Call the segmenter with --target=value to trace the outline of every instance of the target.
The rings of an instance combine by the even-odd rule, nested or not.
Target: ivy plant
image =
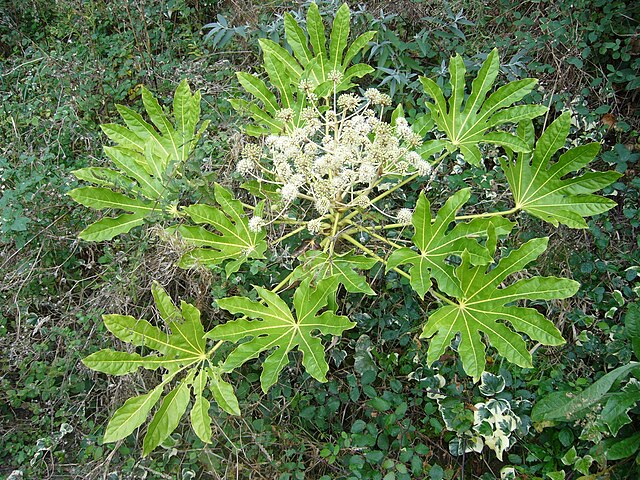
[[[302,368],[316,381],[325,382],[331,371],[325,357],[329,337],[334,341],[357,324],[343,313],[344,292],[372,296],[378,293],[370,272],[392,272],[407,282],[425,309],[422,331],[429,364],[437,363],[448,349],[460,357],[462,369],[476,381],[485,378],[487,347],[491,346],[510,363],[529,368],[533,363],[527,341],[553,346],[564,342],[550,308],[545,316],[530,303],[569,298],[580,287],[573,279],[530,275],[526,269],[548,249],[548,237],[519,242],[521,215],[532,215],[553,224],[583,229],[586,218],[612,208],[615,203],[594,193],[616,180],[617,172],[593,172],[588,166],[599,150],[596,143],[565,150],[571,120],[562,114],[537,137],[533,120],[548,111],[543,105],[518,104],[535,85],[535,79],[518,80],[494,89],[499,70],[499,54],[494,50],[482,65],[468,92],[464,64],[459,56],[449,62],[449,100],[433,79],[422,78],[427,108],[410,121],[389,96],[374,88],[359,89],[352,83],[372,70],[368,65],[349,65],[375,35],[370,31],[349,42],[349,7],[339,7],[328,36],[315,3],[309,7],[305,30],[289,15],[285,16],[286,46],[262,40],[263,71],[237,74],[249,97],[232,99],[235,108],[249,115],[248,138],[231,177],[211,187],[216,205],[188,202],[170,187],[198,137],[199,97],[183,82],[175,93],[172,118],[167,115],[150,93],[143,89],[144,106],[154,127],[132,110],[119,108],[127,127],[107,125],[104,132],[119,145],[104,150],[119,170],[90,168],[77,171],[77,177],[101,186],[74,189],[70,196],[88,207],[131,212],[93,224],[80,235],[87,241],[108,240],[163,212],[167,235],[179,236],[187,249],[178,264],[182,267],[224,267],[227,277],[272,250],[276,259],[286,245],[306,245],[306,252],[294,255],[294,265],[282,262],[271,284],[254,285],[254,297],[236,296],[218,299],[219,316],[201,323],[199,311],[185,301],[177,308],[158,285],[153,289],[161,325],[116,314],[103,317],[108,330],[133,348],[128,351],[102,350],[83,360],[88,367],[110,375],[125,375],[141,367],[162,372],[161,382],[150,391],[127,401],[114,415],[103,438],[107,443],[124,438],[143,424],[158,402],[143,439],[143,453],[152,452],[175,428],[191,404],[190,420],[197,435],[206,443],[212,436],[210,398],[227,414],[241,415],[230,378],[247,362],[261,363],[261,388],[266,392],[273,386],[297,350]],[[497,164],[505,174],[513,207],[503,211],[481,211],[469,203],[475,184],[442,198],[429,185],[446,177],[450,158],[460,155],[475,168],[497,147],[503,155]],[[492,400],[483,405],[482,422],[489,418],[510,418],[513,429],[484,431],[484,442],[502,456],[516,423],[507,407]]]

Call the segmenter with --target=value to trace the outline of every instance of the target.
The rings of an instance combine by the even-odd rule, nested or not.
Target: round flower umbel
[[[384,109],[391,104],[391,98],[375,89],[368,89],[362,97],[352,93],[330,96],[325,100],[319,100],[312,94],[309,82],[303,79],[298,90],[305,96],[307,106],[297,114],[290,108],[282,109],[277,116],[286,126],[283,134],[267,136],[263,149],[253,144],[246,145],[236,169],[240,173],[277,186],[282,199],[275,213],[279,217],[288,211],[301,220],[308,215],[290,211],[301,207],[312,216],[329,217],[335,212],[345,212],[351,209],[366,209],[372,206],[372,196],[385,179],[414,175],[429,175],[432,170],[431,165],[414,150],[421,145],[421,136],[415,133],[404,118],[396,118],[394,126],[383,120]],[[314,222],[308,230],[317,233],[319,223]],[[342,81],[337,74],[330,77],[335,82]]]

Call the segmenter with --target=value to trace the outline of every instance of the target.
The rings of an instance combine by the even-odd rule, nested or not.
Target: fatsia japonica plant
[[[217,305],[229,315],[201,320],[199,311],[186,301],[176,306],[158,283],[152,287],[159,323],[116,314],[103,316],[108,331],[134,348],[125,351],[101,350],[83,359],[87,367],[111,375],[125,375],[142,368],[159,371],[162,379],[151,391],[127,400],[112,416],[103,438],[107,443],[125,438],[151,417],[142,446],[146,455],[170,435],[188,409],[193,430],[205,443],[211,440],[210,400],[232,416],[242,414],[229,375],[247,362],[262,362],[261,387],[266,393],[298,350],[304,370],[318,382],[325,382],[330,370],[325,356],[328,341],[357,325],[340,312],[345,293],[375,296],[377,291],[368,274],[376,265],[405,278],[426,309],[421,336],[432,365],[449,349],[458,353],[464,371],[476,381],[484,374],[489,344],[508,361],[525,368],[533,365],[527,341],[554,346],[564,341],[554,322],[527,302],[563,299],[574,295],[580,285],[571,279],[528,275],[526,268],[546,251],[549,238],[535,238],[517,245],[519,213],[525,212],[551,224],[585,229],[585,218],[611,209],[615,203],[593,193],[614,182],[619,173],[591,171],[588,166],[600,150],[597,143],[566,149],[571,120],[563,113],[538,136],[532,120],[548,112],[545,106],[519,104],[536,85],[535,79],[518,80],[494,89],[499,72],[498,51],[491,51],[468,89],[464,63],[458,55],[449,62],[448,94],[432,79],[422,78],[427,109],[407,120],[401,105],[393,106],[391,97],[374,88],[362,88],[352,82],[373,70],[367,65],[351,63],[366,49],[375,32],[367,32],[350,42],[350,11],[345,4],[337,11],[328,37],[316,4],[310,5],[304,29],[290,14],[285,16],[286,46],[262,40],[263,70],[237,75],[248,96],[231,100],[235,109],[253,119],[233,178],[245,178],[237,189],[213,184],[214,204],[189,203],[174,186],[205,125],[198,129],[201,98],[182,81],[175,94],[170,115],[146,89],[141,93],[150,123],[129,108],[118,107],[127,126],[105,125],[102,129],[117,145],[104,148],[116,168],[92,167],[75,171],[78,178],[98,185],[77,188],[69,194],[85,206],[126,212],[94,222],[80,236],[89,241],[107,240],[150,221],[162,221],[168,235],[178,236],[187,247],[178,263],[182,267],[220,267],[229,276],[284,244],[306,246],[289,271],[283,262],[273,284],[254,285],[255,297],[237,296],[217,300]],[[514,208],[504,211],[479,212],[469,203],[474,184],[445,198],[433,198],[432,185],[443,181],[453,157],[479,168],[490,149],[504,151],[499,163],[506,177]],[[405,203],[416,190],[419,194],[411,209]]]

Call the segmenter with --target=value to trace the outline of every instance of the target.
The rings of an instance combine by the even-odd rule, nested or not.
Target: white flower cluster
[[[264,182],[274,182],[279,185],[282,202],[285,206],[300,198],[311,201],[316,212],[322,217],[333,209],[341,209],[354,207],[365,208],[370,206],[369,195],[387,175],[399,176],[415,174],[426,175],[431,173],[431,164],[423,159],[414,149],[421,144],[421,137],[413,131],[404,118],[398,118],[393,126],[381,119],[383,113],[376,114],[372,106],[384,107],[391,104],[391,98],[375,89],[368,89],[363,97],[350,93],[338,95],[329,106],[316,105],[314,98],[307,94],[309,106],[303,109],[298,116],[298,121],[292,109],[282,109],[277,116],[280,120],[299,125],[289,128],[285,134],[268,136],[265,141],[266,152],[256,145],[246,145],[235,170],[247,176],[254,176]],[[314,223],[309,230],[316,230],[319,224]],[[300,89],[305,92],[306,85],[301,82]]]

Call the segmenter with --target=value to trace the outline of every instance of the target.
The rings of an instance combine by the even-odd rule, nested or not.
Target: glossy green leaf
[[[165,440],[177,427],[188,405],[190,397],[189,386],[186,381],[182,381],[180,384],[164,397],[161,405],[154,415],[150,423],[143,441],[143,455],[147,455]]]
[[[189,156],[202,132],[196,132],[200,111],[200,93],[192,94],[187,83],[183,80],[174,94],[173,111],[174,121],[166,114],[156,98],[146,88],[142,89],[143,104],[152,123],[146,122],[140,114],[124,106],[118,106],[118,110],[127,125],[107,124],[101,126],[106,135],[118,145],[111,147],[107,146],[103,149],[117,169],[90,167],[74,171],[77,178],[99,185],[99,187],[81,187],[68,193],[77,202],[94,209],[116,209],[132,213],[105,218],[91,225],[81,232],[80,237],[89,241],[102,241],[130,231],[133,227],[141,225],[147,220],[156,220],[162,217],[161,213],[169,211],[177,202],[177,192],[170,185],[171,179]]]
[[[211,443],[212,432],[211,425],[212,420],[209,414],[210,403],[203,395],[204,389],[208,381],[208,377],[205,370],[201,369],[195,379],[192,386],[194,398],[194,403],[190,412],[190,419],[193,429],[196,434],[204,443]]]
[[[377,32],[365,32],[349,45],[350,21],[350,11],[345,3],[336,12],[331,31],[328,50],[324,24],[316,4],[312,2],[307,13],[306,33],[291,14],[285,14],[284,20],[286,40],[292,51],[293,55],[282,46],[268,39],[259,39],[263,55],[263,66],[268,76],[272,89],[258,77],[244,73],[238,74],[239,82],[260,103],[241,99],[231,99],[232,106],[239,112],[251,117],[256,123],[245,127],[246,133],[253,136],[259,136],[267,134],[280,134],[284,131],[301,126],[304,121],[299,116],[308,103],[307,95],[298,89],[302,79],[312,84],[314,94],[321,98],[325,98],[335,92],[341,92],[354,87],[353,80],[373,72],[373,68],[364,64],[350,65],[355,56],[364,50]],[[294,119],[287,125],[277,118],[278,111],[285,108],[291,108],[294,112]],[[331,70],[336,70],[343,74],[342,80],[337,86],[328,78]]]
[[[314,1],[309,7],[307,14],[307,28],[313,50],[315,56],[322,55],[327,58],[325,29],[318,7]]]
[[[80,180],[92,183],[100,186],[126,190],[136,193],[142,193],[136,182],[119,172],[110,168],[100,167],[87,167],[73,171],[74,176]]]
[[[335,254],[331,257],[326,253],[315,250],[311,250],[300,258],[300,264],[295,270],[291,281],[292,283],[303,278],[313,278],[314,283],[329,277],[336,276],[338,280],[345,288],[349,293],[361,293],[369,295],[375,295],[366,278],[358,273],[357,270],[369,270],[377,263],[376,259],[366,257],[347,253],[341,255]]]
[[[261,352],[270,351],[263,364],[261,378],[262,389],[266,392],[277,380],[280,373],[289,361],[288,353],[295,348],[303,353],[303,365],[308,373],[319,381],[326,382],[326,374],[329,368],[324,356],[325,351],[321,341],[314,333],[339,335],[356,325],[343,316],[339,316],[328,310],[318,316],[318,314],[327,304],[329,296],[334,293],[338,285],[338,279],[333,276],[318,283],[317,289],[311,289],[308,279],[297,288],[293,299],[295,316],[291,311],[285,301],[275,294],[259,286],[254,286],[262,302],[253,301],[245,297],[234,297],[222,299],[217,302],[220,307],[234,314],[242,314],[251,319],[257,320],[240,319],[216,326],[207,336],[211,338],[233,342],[240,342],[248,338],[249,340],[239,344],[227,357],[223,365],[224,370],[229,371],[260,355]]]
[[[124,438],[144,422],[152,408],[162,395],[163,387],[183,372],[187,373],[178,386],[165,396],[161,405],[153,417],[144,440],[144,453],[147,454],[162,442],[175,429],[186,409],[191,395],[189,386],[193,384],[194,401],[190,416],[194,431],[205,443],[211,440],[211,419],[208,413],[210,404],[202,392],[208,383],[217,403],[230,414],[240,415],[239,407],[232,386],[222,379],[219,367],[205,367],[214,352],[207,352],[205,334],[198,309],[183,301],[178,308],[159,284],[154,283],[152,290],[158,312],[166,327],[166,331],[146,321],[123,315],[104,315],[104,322],[108,330],[121,340],[135,346],[158,352],[144,356],[136,352],[123,352],[105,349],[86,357],[82,362],[89,368],[112,375],[122,375],[136,371],[140,367],[154,370],[162,366],[166,371],[162,383],[149,393],[127,400],[110,421],[104,441],[111,442]]]
[[[340,71],[342,64],[342,57],[347,44],[350,30],[350,10],[345,2],[337,11],[335,15],[330,36],[329,57],[332,70]]]
[[[434,101],[426,103],[439,130],[446,135],[447,149],[452,153],[459,150],[467,162],[477,165],[481,165],[481,154],[478,146],[482,143],[501,145],[513,151],[522,152],[529,151],[529,145],[517,136],[504,131],[488,132],[507,123],[517,123],[521,120],[535,118],[545,113],[548,108],[538,105],[525,105],[508,109],[514,103],[520,100],[534,88],[536,79],[528,79],[512,82],[498,89],[487,98],[499,71],[499,61],[497,49],[493,49],[484,62],[472,84],[471,92],[465,102],[465,78],[466,70],[462,58],[458,55],[451,58],[449,66],[449,84],[451,88],[451,94],[447,105],[442,89],[431,79],[424,77],[420,79],[426,94]]]
[[[158,401],[162,393],[162,387],[158,386],[148,393],[128,399],[114,414],[108,424],[102,442],[109,443],[123,439],[129,435],[145,421],[149,413],[153,407]]]
[[[273,115],[280,109],[275,95],[269,91],[265,83],[257,77],[243,72],[237,72],[237,76],[243,88],[262,102],[266,111],[267,112]]]
[[[135,372],[139,367],[143,367],[147,369],[157,369],[162,363],[162,359],[155,356],[148,356],[144,357],[136,353],[125,352],[108,349],[103,349],[83,359],[82,361],[84,365],[93,370],[108,374],[117,376]]]
[[[432,220],[429,202],[424,194],[420,194],[412,220],[415,232],[412,239],[418,251],[407,248],[398,249],[391,254],[387,262],[387,270],[403,264],[410,264],[411,285],[422,299],[431,286],[431,278],[436,279],[440,290],[450,295],[457,295],[461,293],[454,271],[454,266],[446,261],[452,255],[460,256],[465,249],[473,265],[485,265],[491,262],[492,258],[487,249],[478,243],[476,237],[486,237],[490,224],[501,234],[509,233],[514,223],[500,217],[490,219],[476,219],[467,223],[459,223],[452,229],[448,229],[455,219],[455,215],[470,197],[470,189],[464,189],[451,196],[437,214],[436,218]]]
[[[294,18],[290,13],[285,13],[284,19],[285,33],[287,42],[291,47],[299,63],[304,67],[312,60],[313,56],[308,46],[308,40],[303,30]]]
[[[271,40],[262,38],[263,39],[259,39],[259,44],[263,52],[263,56],[265,63],[268,59],[274,61],[274,64],[281,66],[282,70],[295,86],[298,82],[303,72],[303,69],[295,59],[286,49]]]
[[[209,382],[209,387],[217,404],[226,412],[233,415],[239,415],[241,414],[238,401],[231,384],[222,379],[220,369],[209,368],[208,370],[210,383]]]
[[[343,68],[345,68],[353,59],[358,53],[365,51],[370,41],[377,35],[377,31],[367,31],[356,38],[353,42],[348,48],[343,60]]]
[[[505,159],[502,163],[517,208],[556,226],[560,223],[573,228],[587,228],[587,223],[583,218],[605,212],[617,204],[613,201],[593,193],[613,183],[621,174],[613,171],[605,172],[587,172],[580,175],[562,179],[567,175],[583,169],[593,160],[600,150],[600,144],[593,143],[573,148],[560,155],[556,162],[552,162],[552,158],[565,144],[571,124],[569,113],[564,113],[547,128],[535,145],[532,153],[520,153],[515,163]],[[520,138],[532,140],[532,134],[525,131],[531,125],[524,125],[519,128]]]
[[[485,347],[481,338],[486,337],[501,355],[511,362],[523,367],[532,367],[531,356],[521,335],[512,330],[524,333],[530,338],[545,345],[557,345],[565,343],[558,329],[536,309],[510,305],[517,300],[546,300],[567,298],[577,291],[579,284],[572,280],[553,277],[536,277],[518,280],[510,285],[500,288],[504,281],[511,275],[519,272],[528,264],[545,251],[549,238],[537,238],[529,241],[500,260],[496,266],[488,271],[486,266],[472,266],[469,253],[464,251],[462,264],[454,271],[462,293],[451,304],[443,306],[430,314],[423,330],[421,337],[430,339],[427,358],[430,364],[439,359],[456,335],[461,335],[458,350],[465,371],[478,380],[485,367]]]
[[[111,208],[123,210],[131,212],[147,214],[155,209],[154,205],[148,202],[138,200],[102,187],[79,187],[69,192],[69,195],[77,202],[83,205],[99,210]]]
[[[123,214],[116,217],[106,217],[90,225],[79,234],[79,238],[84,240],[93,242],[109,240],[118,235],[129,232],[133,228],[144,224],[144,214],[138,213],[133,214]]]
[[[264,231],[254,232],[249,229],[249,220],[245,214],[241,202],[234,199],[229,191],[217,184],[215,184],[215,197],[221,209],[206,205],[192,205],[182,210],[197,224],[212,227],[214,232],[202,226],[181,226],[177,229],[185,242],[197,247],[181,257],[179,265],[184,268],[188,268],[196,264],[211,265],[221,264],[228,260],[237,260],[241,262],[230,264],[234,266],[226,271],[229,276],[239,268],[244,261],[251,258],[257,259],[262,257],[267,247],[265,239],[266,235]]]

